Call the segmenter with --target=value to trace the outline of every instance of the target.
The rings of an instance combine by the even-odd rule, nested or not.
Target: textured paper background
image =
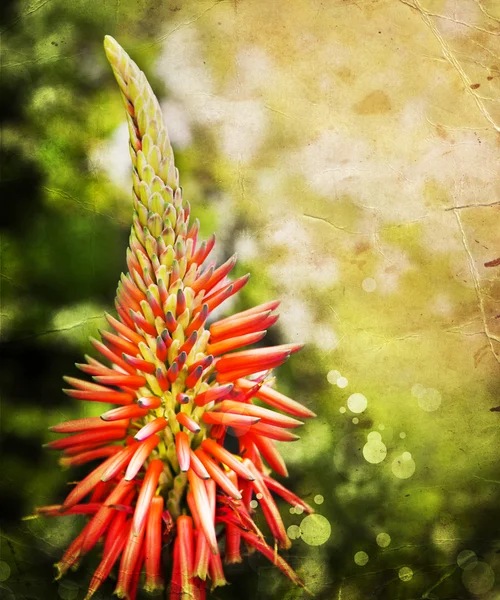
[[[238,306],[282,297],[281,317],[271,342],[305,341],[308,347],[278,371],[281,388],[319,414],[301,430],[301,440],[282,449],[289,466],[291,487],[316,507],[320,517],[308,522],[282,507],[293,543],[289,558],[317,598],[347,600],[413,598],[500,598],[498,422],[500,355],[500,266],[484,266],[500,257],[500,190],[498,173],[500,118],[500,3],[495,0],[378,0],[186,2],[51,1],[7,3],[2,14],[2,391],[4,531],[0,571],[5,598],[82,598],[96,556],[61,583],[53,583],[51,569],[78,527],[78,521],[18,521],[35,506],[60,500],[71,473],[60,473],[56,458],[39,447],[50,438],[45,427],[86,409],[60,393],[62,374],[76,375],[73,365],[89,347],[86,338],[104,324],[103,311],[112,307],[114,292],[124,261],[131,211],[129,158],[119,97],[100,46],[105,33],[113,34],[147,73],[163,104],[185,193],[206,234],[217,232],[219,259],[238,251],[239,273],[253,273]],[[263,560],[252,559],[230,573],[231,587],[215,591],[213,598],[306,598]],[[111,584],[99,597],[111,597]]]

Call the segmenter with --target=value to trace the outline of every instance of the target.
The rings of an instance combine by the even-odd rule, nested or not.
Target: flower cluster
[[[105,362],[86,355],[86,363],[76,366],[94,380],[65,377],[70,388],[63,391],[74,399],[117,405],[100,416],[64,422],[51,428],[54,433],[69,434],[47,445],[63,452],[60,464],[70,467],[97,461],[98,465],[74,487],[62,504],[37,508],[38,514],[52,516],[87,514],[89,521],[56,566],[60,578],[100,541],[103,545],[102,559],[89,585],[88,600],[119,561],[116,595],[133,600],[144,571],[144,589],[153,591],[163,587],[167,567],[171,600],[205,598],[208,579],[212,588],[226,584],[222,563],[240,562],[242,549],[257,549],[282,570],[294,583],[303,584],[276,550],[290,545],[273,493],[311,513],[312,509],[269,475],[287,476],[286,466],[273,441],[291,441],[298,438],[291,430],[315,413],[273,389],[269,373],[302,347],[298,344],[242,349],[261,340],[276,319],[277,302],[270,302],[209,324],[210,313],[246,284],[248,275],[232,281],[227,278],[235,263],[234,257],[218,267],[208,259],[216,238],[198,242],[199,221],[189,224],[191,206],[183,199],[173,153],[157,99],[142,72],[113,38],[105,37],[105,48],[126,105],[133,173],[134,215],[127,258],[128,273],[120,278],[116,300],[117,317],[105,316],[114,332],[101,331],[102,340],[90,340]],[[252,497],[257,496],[275,545],[269,545],[253,519]]]

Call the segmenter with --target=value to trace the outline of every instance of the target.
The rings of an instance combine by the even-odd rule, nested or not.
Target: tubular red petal
[[[201,445],[203,449],[235,472],[244,479],[251,481],[255,478],[250,471],[240,462],[237,457],[211,439],[208,438],[203,441]]]
[[[260,422],[252,426],[250,430],[254,434],[255,434],[279,441],[295,441],[299,439],[299,436],[296,435],[279,427],[277,427]]]
[[[35,508],[35,513],[44,516],[60,516],[80,514],[96,514],[101,507],[101,503],[93,502],[94,503],[80,504],[75,505],[67,509],[63,509],[62,505],[53,505]]]
[[[179,354],[183,352],[185,352],[187,356],[188,355],[194,346],[198,338],[198,334],[197,330],[196,330],[191,333],[191,334],[186,341],[179,349]]]
[[[213,361],[214,361],[214,357],[210,355],[209,355],[191,364],[188,368],[188,374],[190,374],[196,367],[201,366],[202,366],[203,370],[205,370],[212,365]]]
[[[210,266],[204,273],[197,278],[191,287],[195,295],[205,288],[206,285],[212,276],[214,270],[214,266]]]
[[[91,382],[72,377],[64,376],[63,379],[69,384],[78,390],[100,392],[107,392],[112,391],[107,387]]]
[[[99,332],[102,338],[108,342],[114,347],[120,351],[129,354],[134,355],[138,353],[137,345],[117,335],[104,330],[100,330]]]
[[[237,500],[241,500],[241,495],[238,490],[227,477],[221,468],[217,465],[215,461],[208,456],[200,447],[195,452],[195,454],[200,460],[212,479],[230,496]]]
[[[199,424],[185,413],[180,412],[176,414],[176,418],[179,424],[180,424],[189,430],[190,432],[195,434],[200,432],[200,428]]]
[[[147,361],[143,359],[125,354],[123,354],[124,360],[130,365],[129,368],[134,367],[132,368],[137,369],[146,373],[151,374],[155,373],[156,368],[154,364]]]
[[[180,598],[192,598],[194,595],[192,574],[194,561],[193,544],[193,529],[191,516],[180,516],[177,520],[177,536],[179,540],[179,563],[182,593]]]
[[[192,493],[200,528],[201,528],[210,548],[211,552],[215,554],[218,553],[218,548],[214,525],[214,521],[208,498],[204,481],[190,468],[187,474]]]
[[[120,428],[127,427],[128,423],[128,419],[123,419],[110,425],[111,424],[105,422],[99,417],[89,417],[91,418],[86,418],[68,421],[49,427],[49,430],[56,433],[71,433],[99,429],[104,429],[112,427],[116,427]]]
[[[147,383],[146,379],[142,376],[134,375],[125,375],[117,374],[113,376],[105,375],[107,376],[95,376],[94,379],[100,383],[108,385],[120,386],[120,387],[124,386],[136,389],[143,386]]]
[[[132,375],[136,374],[134,370],[131,366],[126,363],[122,358],[112,351],[104,344],[93,338],[90,338],[92,345],[104,356],[112,363],[120,367],[125,371]]]
[[[207,282],[203,287],[206,293],[216,286],[220,282],[223,280],[234,267],[236,263],[236,255],[234,255],[215,270],[210,278]]]
[[[118,454],[114,457],[114,460],[110,461],[106,469],[102,474],[101,479],[103,481],[108,481],[112,479],[119,473],[128,465],[131,458],[134,454],[138,447],[138,443],[134,442],[125,448]]]
[[[217,371],[221,373],[235,370],[252,365],[258,367],[264,363],[286,360],[291,353],[289,345],[282,345],[273,347],[259,348],[231,353],[220,358],[216,363]]]
[[[288,472],[284,461],[271,439],[257,435],[252,435],[252,433],[248,433],[245,437],[249,438],[256,446],[270,467],[278,474],[284,477],[288,477]]]
[[[124,547],[130,530],[130,521],[114,538],[112,544],[110,544],[107,552],[104,552],[102,561],[97,568],[91,580],[85,600],[90,600],[102,583],[109,575],[112,569]]]
[[[288,428],[295,428],[303,424],[302,422],[292,418],[262,407],[231,400],[224,400],[213,408],[214,411],[226,412],[256,416],[260,418],[262,423]]]
[[[236,337],[229,338],[218,342],[209,344],[206,351],[215,356],[217,356],[236,349],[256,343],[262,339],[266,335],[267,331],[260,331]]]
[[[59,460],[59,462],[62,466],[67,467],[78,466],[97,459],[114,455],[123,449],[119,446],[106,446],[106,447],[85,451],[70,457],[63,456]]]
[[[46,447],[56,450],[60,450],[71,447],[76,445],[98,443],[99,441],[102,445],[112,440],[120,440],[125,438],[127,432],[126,428],[117,428],[109,427],[107,428],[99,429],[92,431],[86,431],[79,433],[57,440],[47,443]]]
[[[92,549],[109,525],[115,513],[114,504],[118,504],[128,492],[133,484],[129,482],[121,480],[93,518],[86,529],[86,534],[81,549],[82,553],[86,553]]]
[[[233,389],[233,384],[220,385],[222,386],[213,387],[199,395],[195,396],[194,401],[198,406],[204,406],[210,402],[226,397]]]
[[[256,329],[262,330],[263,328],[260,324],[271,314],[271,310],[239,317],[232,317],[215,322],[211,324],[210,329],[211,339],[218,341],[239,335],[242,335]]]
[[[130,310],[129,313],[134,324],[137,327],[143,331],[147,334],[154,336],[157,334],[155,327],[145,319],[143,315],[138,312],[134,312],[133,310]]]
[[[306,407],[264,384],[259,390],[255,392],[255,396],[269,405],[282,411],[295,416],[304,418],[315,417],[316,415]],[[239,379],[234,383],[238,388],[244,391],[247,391],[255,385],[255,383],[246,379]]]
[[[202,375],[203,371],[203,366],[199,365],[188,375],[186,379],[185,384],[186,389],[190,389],[194,387],[198,382]]]
[[[128,405],[132,403],[135,398],[130,394],[122,392],[117,392],[111,389],[107,390],[106,392],[88,391],[81,390],[63,389],[63,392],[72,398],[89,401]]]
[[[140,442],[127,468],[125,475],[125,480],[132,480],[137,474],[153,450],[160,443],[160,437],[156,434],[154,434],[142,442]]]
[[[262,475],[263,480],[268,489],[275,492],[291,505],[296,506],[300,506],[305,512],[310,513],[314,513],[314,509],[309,505],[278,482],[266,475]]]
[[[165,500],[160,496],[156,496],[152,498],[146,525],[145,550],[145,571],[146,577],[144,589],[150,593],[163,588],[163,580],[161,574],[161,553],[162,541],[161,537],[162,529],[162,524],[161,517]]]
[[[248,459],[244,459],[244,463],[252,474],[254,475],[255,479],[252,483],[254,490],[261,495],[260,502],[264,515],[274,537],[278,541],[280,548],[289,548],[291,543],[286,533],[282,519],[277,506],[263,480],[261,475],[252,463]]]
[[[189,336],[193,331],[198,331],[204,324],[207,318],[209,313],[209,307],[205,302],[201,307],[201,308],[197,315],[193,318],[191,322],[186,329],[185,334]]]
[[[153,497],[157,488],[158,482],[164,466],[162,460],[152,460],[148,466],[137,501],[133,519],[132,531],[134,535],[139,535],[145,524]]]
[[[210,475],[200,460],[192,450],[190,450],[190,467],[196,474],[199,478],[205,480],[210,479]]]
[[[175,438],[177,459],[178,459],[180,470],[184,472],[188,471],[190,464],[190,443],[189,436],[185,432],[181,431],[176,434]]]
[[[242,559],[240,551],[240,544],[241,537],[239,533],[239,528],[229,523],[226,526],[225,562],[227,564],[241,563]],[[234,471],[229,471],[227,475],[233,484],[238,488],[238,477]]]
[[[130,598],[131,585],[134,574],[134,570],[142,550],[144,535],[144,528],[139,536],[135,535],[134,534],[131,527],[127,540],[126,540],[120,563],[117,586],[114,593],[120,598]]]
[[[137,346],[139,343],[145,341],[138,333],[131,329],[126,325],[113,317],[107,313],[104,314],[109,324],[120,334]]]
[[[152,396],[153,397],[142,397],[138,399],[137,403],[139,407],[144,408],[151,409],[155,409],[160,407],[162,402],[161,398]]]
[[[159,417],[143,426],[137,433],[134,437],[136,440],[141,441],[154,434],[166,428],[168,422],[166,418],[162,417]]]
[[[133,419],[142,417],[149,413],[148,412],[147,408],[143,408],[137,404],[132,404],[130,405],[124,406],[110,410],[102,414],[100,418],[102,420],[105,422],[119,422],[124,419]]]
[[[220,424],[226,427],[249,427],[257,423],[260,419],[257,417],[247,415],[219,412],[205,412],[202,417],[203,421],[208,424]]]

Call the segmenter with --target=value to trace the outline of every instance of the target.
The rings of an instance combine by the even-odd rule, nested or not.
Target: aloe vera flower
[[[205,599],[207,584],[212,588],[226,584],[223,565],[242,561],[242,551],[257,549],[299,586],[303,583],[276,550],[291,546],[273,495],[312,513],[312,509],[270,475],[288,476],[286,466],[274,442],[298,439],[292,431],[315,413],[272,388],[271,372],[302,347],[296,344],[243,349],[262,340],[268,328],[277,321],[275,300],[209,324],[212,312],[247,283],[248,275],[231,281],[228,277],[235,264],[234,256],[218,267],[208,258],[216,240],[198,241],[199,221],[190,222],[190,204],[183,199],[173,153],[157,99],[142,72],[112,37],[105,37],[105,50],[121,91],[127,113],[133,169],[134,214],[127,257],[128,273],[121,276],[116,297],[117,317],[105,315],[114,332],[101,331],[102,340],[90,339],[105,361],[86,356],[86,363],[76,366],[94,380],[66,377],[68,396],[85,401],[117,405],[100,416],[68,421],[51,427],[52,432],[67,435],[49,443],[48,447],[64,452],[60,462],[67,467],[97,462],[98,466],[76,484],[62,504],[37,508],[37,514],[51,516],[88,515],[88,522],[57,564],[58,578],[77,565],[95,545],[102,543],[102,559],[93,576],[86,598],[90,599],[118,563],[116,594],[121,598],[135,599],[140,580],[148,592],[160,589],[167,583],[171,600]],[[253,520],[252,498],[256,495],[274,542],[269,544]]]

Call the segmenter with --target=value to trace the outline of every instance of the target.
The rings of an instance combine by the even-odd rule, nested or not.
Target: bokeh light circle
[[[314,502],[319,505],[323,503],[324,501],[324,497],[320,494],[319,494],[314,497]]]
[[[336,385],[339,378],[340,376],[341,378],[341,373],[337,370],[330,370],[327,374],[327,380],[330,384],[335,385]]]
[[[360,393],[354,393],[349,397],[347,401],[347,405],[350,411],[357,414],[364,412],[366,410],[368,402],[366,397]]]
[[[491,590],[495,582],[495,575],[491,567],[486,562],[479,561],[465,567],[462,573],[462,582],[468,591],[475,595],[479,595],[484,594]]]
[[[376,538],[376,542],[379,547],[384,548],[388,547],[389,546],[391,542],[391,538],[389,534],[383,532],[379,534],[378,534]]]
[[[369,560],[369,557],[367,553],[363,551],[358,551],[354,556],[354,562],[359,566],[363,566],[367,564]]]
[[[416,465],[415,461],[411,458],[411,454],[408,452],[404,452],[403,454],[395,458],[392,463],[391,466],[392,473],[399,479],[408,479],[414,474],[416,469]]]
[[[398,572],[399,579],[404,582],[410,581],[411,580],[413,576],[413,572],[411,568],[406,566],[405,567],[401,567]]]
[[[345,377],[342,376],[338,378],[337,382],[337,386],[340,388],[346,388],[348,384],[348,379]]]
[[[371,432],[367,437],[368,441],[363,447],[363,456],[366,461],[372,464],[377,464],[383,461],[386,457],[387,453],[387,449],[385,445],[381,440],[381,435],[377,432]],[[377,439],[375,435],[379,436]]]
[[[300,525],[300,531],[302,540],[309,545],[314,546],[318,546],[323,544],[331,537],[331,526],[329,521],[324,516],[317,514],[310,514],[303,519]]]
[[[377,287],[377,284],[374,278],[365,278],[362,283],[362,289],[366,292],[370,293],[375,291]]]
[[[59,583],[58,589],[58,593],[59,597],[63,600],[75,600],[79,594],[80,589],[77,583],[70,580],[64,580]]]
[[[10,576],[11,572],[11,569],[8,563],[2,560],[0,560],[0,582],[3,582],[8,580]]]
[[[360,432],[356,432],[341,438],[334,448],[333,456],[333,460],[336,470],[346,479],[352,482],[357,483],[371,479],[374,475],[374,471],[366,462],[363,456],[362,450],[367,437]]]
[[[433,388],[427,388],[418,398],[418,404],[420,408],[428,412],[432,412],[438,409],[441,404],[442,398],[441,393],[437,390]]]
[[[478,562],[477,556],[476,556],[475,552],[469,549],[465,549],[458,554],[456,562],[458,566],[462,569],[464,569]]]
[[[287,534],[290,539],[294,540],[300,538],[301,534],[300,526],[296,525],[292,525],[287,528]]]

